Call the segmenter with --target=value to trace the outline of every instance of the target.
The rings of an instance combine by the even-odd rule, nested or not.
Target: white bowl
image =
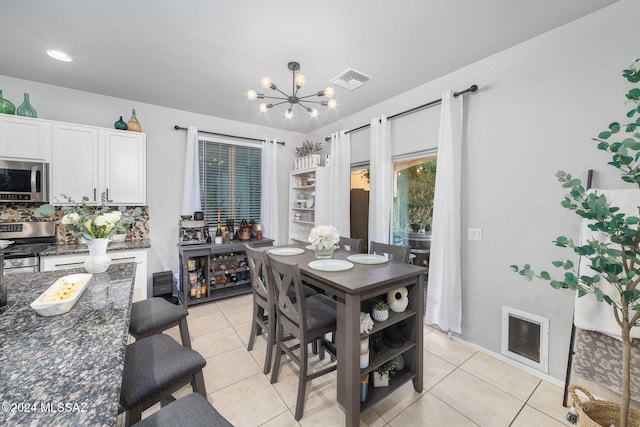
[[[112,236],[111,236],[110,240],[115,243],[116,242],[123,242],[126,240],[127,234],[116,234]]]
[[[61,277],[57,280],[34,301],[30,305],[37,313],[43,316],[52,316],[62,314],[71,310],[86,288],[88,283],[93,274],[73,274]],[[62,296],[61,299],[53,301],[56,295],[64,289],[71,287],[72,291],[67,294]]]
[[[14,243],[14,241],[6,240],[0,240],[0,249],[4,249],[10,245]]]

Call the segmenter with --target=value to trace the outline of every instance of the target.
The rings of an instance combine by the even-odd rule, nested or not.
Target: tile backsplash
[[[55,214],[50,218],[40,218],[35,216],[34,212],[40,205],[32,203],[0,203],[0,222],[35,221],[56,220],[62,216],[60,208],[56,207]],[[149,238],[149,208],[146,206],[141,206],[142,213],[134,222],[127,238],[128,239],[145,239]],[[56,239],[58,244],[72,243],[76,243],[75,239],[72,234],[66,232],[64,225],[56,224]]]

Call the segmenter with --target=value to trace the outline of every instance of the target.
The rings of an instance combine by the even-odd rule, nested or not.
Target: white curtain
[[[277,144],[276,140],[272,140],[266,139],[263,144],[262,155],[262,166],[261,170],[262,176],[261,223],[264,236],[274,239],[274,245],[279,244],[279,218],[278,195],[278,175]]]
[[[443,331],[461,333],[462,313],[461,288],[461,267],[460,254],[461,232],[460,216],[461,202],[461,165],[463,106],[462,97],[454,98],[451,89],[443,92],[439,134],[432,231],[432,236],[427,294],[427,303],[425,323],[435,324]]]
[[[198,140],[198,131],[196,126],[189,126],[187,130],[187,136],[185,152],[183,188],[181,215],[191,215],[196,211],[201,211],[201,205],[199,171]]]
[[[331,194],[330,220],[330,224],[336,227],[341,236],[350,237],[350,135],[346,134],[345,131],[331,134],[330,161],[330,181],[329,194]]]
[[[369,240],[384,243],[389,243],[390,229],[390,221],[392,205],[392,190],[393,170],[392,166],[390,125],[386,116],[382,116],[371,120],[370,152],[370,178],[369,223]]]

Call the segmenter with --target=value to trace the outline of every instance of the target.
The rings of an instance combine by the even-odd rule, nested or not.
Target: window
[[[262,149],[260,145],[243,142],[227,141],[199,136],[199,143],[200,187],[202,208],[206,222],[211,226],[217,225],[219,219],[223,227],[232,219],[235,225],[243,219],[260,222],[261,214],[261,163]]]

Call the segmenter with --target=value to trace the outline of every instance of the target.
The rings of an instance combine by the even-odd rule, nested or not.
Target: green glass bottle
[[[7,114],[14,114],[15,110],[15,106],[12,102],[8,100],[3,98],[2,94],[2,90],[0,90],[0,113]]]
[[[122,116],[120,116],[118,122],[117,120],[114,124],[114,128],[120,130],[127,130],[128,128],[127,123],[124,122]]]
[[[22,104],[17,108],[17,115],[22,116],[28,117],[37,118],[38,116],[36,111],[30,103],[29,97],[29,93],[24,93],[24,100]]]

